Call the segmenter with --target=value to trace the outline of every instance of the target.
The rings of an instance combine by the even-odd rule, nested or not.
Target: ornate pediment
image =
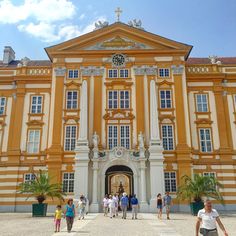
[[[133,120],[135,118],[131,111],[127,110],[126,111],[120,110],[112,110],[110,111],[109,111],[105,114],[103,118],[106,120]]]
[[[143,43],[136,42],[127,38],[123,38],[123,37],[117,35],[117,36],[105,41],[97,43],[97,44],[87,47],[84,48],[84,50],[112,50],[116,49],[120,50],[125,49],[153,49],[152,47],[147,45]]]

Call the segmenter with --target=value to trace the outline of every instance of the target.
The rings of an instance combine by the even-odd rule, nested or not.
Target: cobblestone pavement
[[[185,236],[195,236],[194,230],[195,226],[196,218],[188,214],[171,214],[171,220],[167,221],[164,214],[163,220],[158,220],[155,214],[139,214],[138,220],[131,220],[131,215],[129,212],[126,220],[121,219],[121,215],[117,218],[111,219],[109,217],[105,217],[101,214],[88,214],[84,220],[75,220],[72,232],[69,235],[66,231],[66,223],[64,219],[62,221],[62,232],[54,234],[54,227],[53,216],[49,214],[49,216],[44,218],[32,218],[31,214],[23,213],[0,213],[0,235],[3,236],[77,236],[119,236]],[[236,236],[236,213],[232,214],[222,214],[221,218],[228,231],[230,236]],[[220,231],[220,236],[222,235]]]

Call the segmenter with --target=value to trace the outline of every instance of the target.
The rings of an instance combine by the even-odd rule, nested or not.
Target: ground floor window
[[[63,176],[63,192],[69,193],[73,193],[74,191],[74,173],[64,173]]]
[[[216,173],[214,172],[205,172],[204,171],[203,176],[214,177],[215,178],[216,177]]]
[[[175,192],[177,191],[176,176],[176,172],[166,172],[164,173],[165,183],[165,191],[168,192]]]
[[[30,182],[34,181],[36,177],[35,174],[31,173],[28,173],[24,175],[24,180],[25,184],[26,182]]]

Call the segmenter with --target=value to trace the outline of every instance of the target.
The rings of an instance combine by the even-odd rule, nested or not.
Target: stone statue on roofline
[[[97,30],[105,27],[109,25],[110,24],[106,21],[103,21],[103,22],[99,20],[99,21],[95,23],[95,29],[93,30]]]
[[[142,21],[140,20],[134,19],[130,21],[129,20],[128,25],[133,27],[136,28],[143,30],[145,29],[142,27]]]

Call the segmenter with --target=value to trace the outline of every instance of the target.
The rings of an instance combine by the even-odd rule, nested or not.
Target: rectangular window
[[[28,173],[24,175],[24,180],[25,184],[26,182],[30,182],[34,181],[36,177],[35,174],[31,173]]]
[[[162,125],[162,134],[163,146],[164,150],[173,150],[174,148],[174,143],[173,126],[171,125]]]
[[[196,97],[197,108],[197,112],[208,112],[208,103],[207,94],[197,94]]]
[[[118,70],[116,69],[109,69],[108,72],[108,77],[111,78],[118,78]]]
[[[43,97],[41,96],[32,96],[31,105],[31,113],[34,114],[38,114],[42,113],[42,105]]]
[[[39,153],[40,139],[40,130],[29,130],[28,134],[27,151],[29,153]]]
[[[207,128],[201,128],[200,130],[199,128],[200,138],[200,142],[201,152],[212,152],[212,146],[211,133],[211,129]]]
[[[77,109],[78,107],[78,92],[76,91],[67,91],[66,100],[66,109]]]
[[[172,107],[171,94],[171,90],[161,90],[160,93],[160,98],[161,108],[170,108]]]
[[[5,113],[6,99],[5,97],[0,97],[0,115],[4,115]]]
[[[117,109],[118,107],[118,91],[114,90],[112,91],[108,91],[108,108],[111,109]]]
[[[205,172],[204,171],[203,176],[214,177],[215,178],[216,177],[216,173],[214,172]]]
[[[128,78],[129,76],[129,70],[127,69],[120,69],[120,78]]]
[[[108,145],[109,149],[113,149],[111,148],[118,146],[118,126],[111,125],[113,126],[108,126]]]
[[[123,109],[129,109],[130,107],[130,100],[129,91],[120,91],[120,108]]]
[[[73,151],[75,148],[76,142],[77,130],[77,126],[73,125],[69,126],[66,126],[65,129],[65,142],[64,147],[65,151]]]
[[[68,70],[68,78],[71,79],[78,78],[79,76],[79,72],[76,68],[76,70]]]
[[[121,125],[123,126],[120,126],[120,142],[121,146],[126,148],[127,149],[131,148],[130,147],[130,126],[125,125]]]
[[[74,191],[74,173],[64,173],[63,176],[63,192],[69,193],[73,193]]]
[[[170,75],[170,70],[166,68],[163,68],[159,69],[159,76],[162,77],[169,77]]]
[[[175,192],[177,191],[176,176],[176,172],[166,172],[164,173],[165,185],[165,191],[168,192]]]

